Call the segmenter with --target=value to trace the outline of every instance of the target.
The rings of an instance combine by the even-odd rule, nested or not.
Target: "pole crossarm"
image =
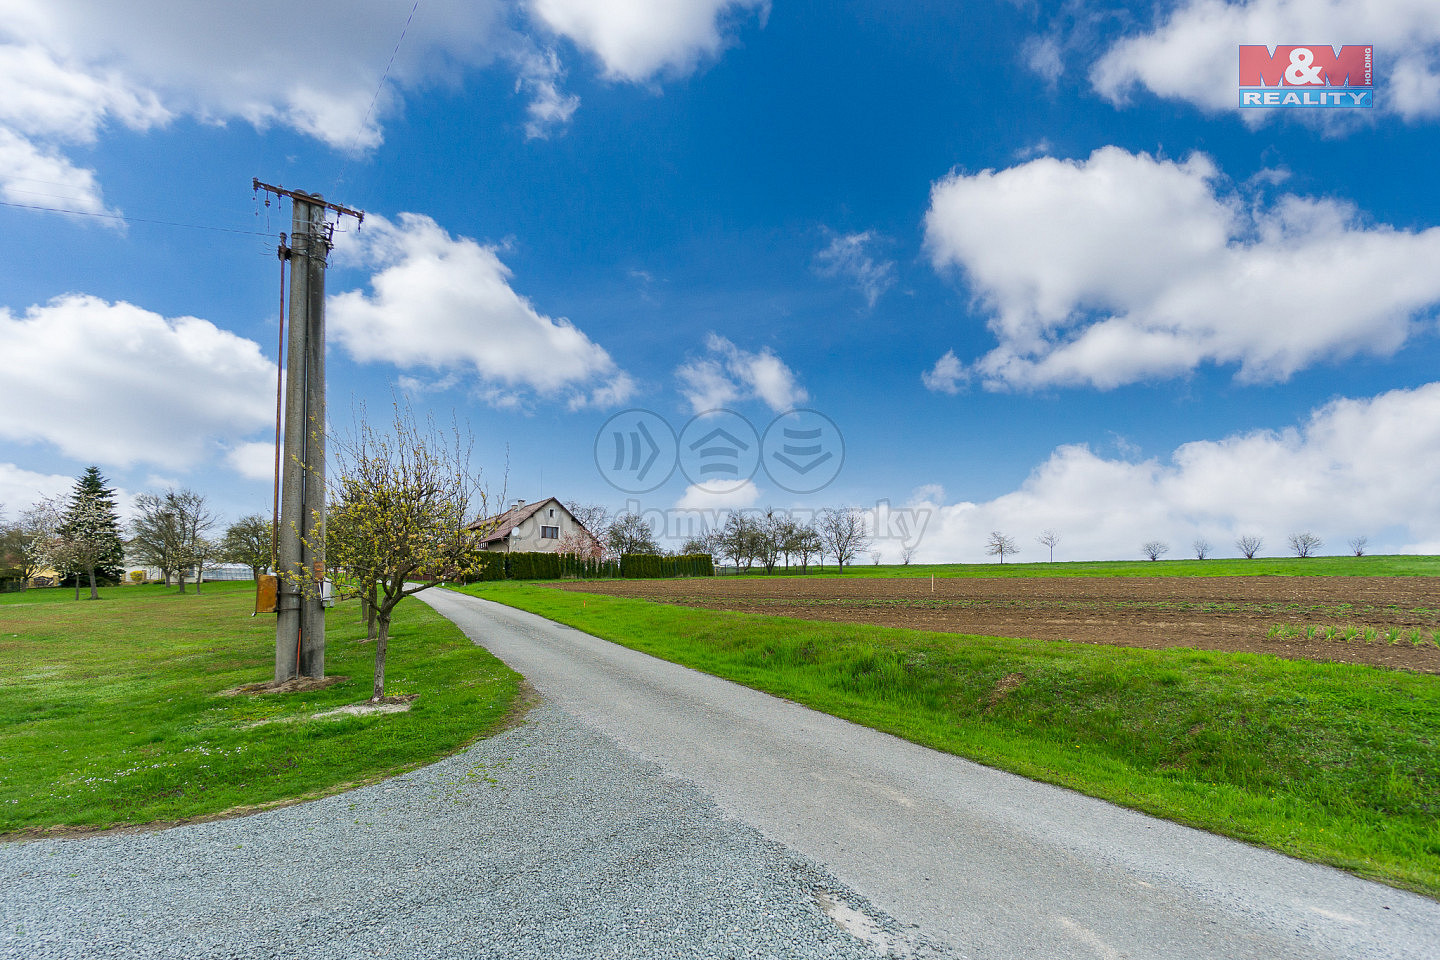
[[[286,197],[294,200],[298,199],[310,204],[332,210],[343,216],[347,215],[355,217],[358,223],[363,223],[365,215],[364,211],[357,210],[324,200],[320,195],[290,190],[279,186],[267,184],[253,177],[252,182],[252,189],[257,191],[263,190],[278,197]]]

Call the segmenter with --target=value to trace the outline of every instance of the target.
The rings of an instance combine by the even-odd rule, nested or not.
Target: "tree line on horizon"
[[[613,516],[604,505],[566,502],[565,506],[586,530],[598,533],[578,534],[561,542],[559,550],[615,559],[626,554],[645,554],[687,556],[703,554],[728,561],[737,570],[748,573],[758,565],[768,573],[797,564],[803,574],[814,559],[822,565],[827,556],[840,568],[851,564],[873,541],[866,527],[865,513],[857,507],[833,507],[820,510],[812,521],[802,521],[772,507],[761,511],[732,511],[722,526],[687,537],[676,551],[667,551],[659,545],[653,526],[642,516],[630,511]],[[903,561],[908,563],[914,548],[906,548]]]
[[[178,579],[180,593],[186,592],[187,580],[193,579],[198,593],[205,564],[219,562],[245,564],[255,577],[271,565],[271,521],[256,513],[228,525],[220,537],[212,537],[220,522],[202,494],[185,489],[138,495],[129,524],[120,523],[115,491],[96,466],[91,465],[77,479],[68,495],[38,500],[10,521],[0,504],[0,582],[8,582],[24,590],[47,569],[56,572],[58,586],[75,586],[77,600],[84,585],[95,600],[101,585],[118,585],[124,580],[126,563],[160,569],[163,583]]]

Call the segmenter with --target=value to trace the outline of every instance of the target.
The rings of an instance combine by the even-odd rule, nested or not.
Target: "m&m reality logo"
[[[1272,48],[1266,45],[1240,45],[1239,50],[1239,107],[1246,108],[1373,108],[1373,47],[1369,45],[1344,45],[1337,50],[1329,45],[1315,45],[1283,45]]]

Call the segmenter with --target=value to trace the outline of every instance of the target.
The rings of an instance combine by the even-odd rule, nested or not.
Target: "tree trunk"
[[[369,590],[367,613],[367,640],[377,639],[377,589],[376,585],[372,583]]]
[[[96,584],[94,567],[92,565],[88,570],[88,576],[90,591],[90,599],[94,600],[98,599],[98,594]]]
[[[388,612],[379,616],[379,630],[376,645],[374,679],[372,695],[372,700],[379,701],[383,696],[385,673],[385,662],[387,649],[390,618]]]
[[[186,593],[185,587],[186,581],[186,572],[183,567],[178,570],[179,593],[183,595]]]
[[[78,571],[74,574],[75,578],[75,600],[80,600],[81,579]]]
[[[203,567],[197,566],[197,572],[195,580],[195,592],[197,596],[201,594],[201,585],[203,581]]]

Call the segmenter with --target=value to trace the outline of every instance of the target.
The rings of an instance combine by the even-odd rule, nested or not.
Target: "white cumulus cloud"
[[[274,440],[237,443],[226,453],[225,458],[228,464],[243,478],[255,480],[272,480],[275,474],[275,447]],[[181,485],[178,481],[164,482],[156,482],[152,480],[148,484],[153,487],[177,487]]]
[[[76,166],[57,149],[43,147],[0,126],[0,194],[10,203],[43,208],[74,214],[91,214],[118,218],[118,212],[107,206],[94,171]]]
[[[497,0],[426,0],[406,29],[408,7],[384,0],[316,0],[299,6],[279,0],[254,0],[245,4],[191,4],[170,0],[137,0],[122,5],[95,0],[0,0],[2,35],[13,44],[38,47],[73,74],[81,74],[108,90],[104,113],[128,125],[161,109],[217,121],[238,118],[258,124],[283,123],[340,148],[348,148],[359,134],[361,148],[380,142],[379,117],[363,120],[401,30],[406,30],[389,77],[400,87],[453,78],[465,67],[490,62],[505,39],[505,7]],[[48,81],[42,85],[27,83],[17,92],[29,99],[58,84]],[[148,107],[126,109],[129,97]]]
[[[1161,97],[1185,100],[1211,112],[1236,110],[1238,45],[1373,43],[1385,66],[1377,71],[1377,109],[1396,112],[1410,121],[1440,115],[1440,15],[1433,0],[1372,0],[1363,4],[1336,0],[1251,0],[1239,4],[1215,0],[1182,0],[1149,31],[1119,39],[1093,66],[1090,79],[1098,92],[1115,102],[1123,102],[1134,88],[1142,87]],[[1248,111],[1256,117],[1268,111]]]
[[[684,492],[674,505],[677,510],[711,511],[726,512],[751,508],[758,502],[761,492],[752,480],[748,479],[737,486],[721,485],[717,488],[701,484],[692,484],[687,486]],[[712,523],[711,527],[718,527],[721,523]]]
[[[18,316],[0,307],[0,355],[6,358],[6,375],[0,379],[0,404],[25,415],[0,418],[0,437],[21,441],[49,443],[79,462],[124,467],[140,462],[178,470],[194,465],[223,444],[273,422],[276,370],[257,344],[196,317],[169,319],[126,302],[111,303],[91,296],[66,295]]]
[[[1280,381],[1317,362],[1365,353],[1389,355],[1404,345],[1417,319],[1440,302],[1440,228],[1411,232],[1368,222],[1347,202],[1285,194],[1265,203],[1228,190],[1214,163],[1200,153],[1178,162],[1105,146],[1083,161],[1041,158],[1000,171],[951,174],[933,185],[925,239],[935,268],[960,267],[979,302],[989,311],[998,346],[972,367],[990,388],[1085,384],[1102,388],[1188,373],[1203,364],[1236,365],[1240,381]],[[926,383],[941,390],[958,380],[943,357]]]
[[[253,0],[247,3],[183,3],[178,0],[136,0],[122,4],[93,0],[0,0],[0,134],[0,184],[8,195],[25,189],[32,204],[90,213],[106,209],[97,183],[85,183],[60,151],[71,145],[93,143],[113,126],[142,131],[183,116],[218,125],[237,119],[261,128],[285,125],[341,150],[368,150],[382,141],[384,121],[400,107],[405,92],[459,80],[466,70],[500,59],[515,64],[539,107],[532,109],[532,123],[561,123],[575,107],[556,87],[558,69],[545,78],[524,66],[534,57],[534,44],[506,24],[512,7],[504,0],[425,0],[407,25],[408,5],[386,0],[315,0],[299,5],[278,0]],[[20,154],[16,139],[58,167],[71,167],[59,191],[49,191],[44,176],[14,169],[5,160]],[[378,85],[403,30],[404,36],[383,89]]]
[[[1338,399],[1315,410],[1303,424],[1278,431],[1263,430],[1183,444],[1168,457],[1135,462],[1102,457],[1083,445],[1060,446],[1014,491],[989,501],[946,503],[932,491],[920,491],[913,505],[932,511],[917,560],[983,561],[985,537],[996,529],[1019,540],[1022,559],[1046,555],[1033,539],[1049,528],[1061,534],[1056,559],[1140,558],[1140,546],[1151,539],[1169,543],[1172,557],[1186,557],[1195,538],[1206,538],[1220,555],[1236,555],[1234,540],[1243,534],[1263,537],[1262,555],[1286,555],[1289,534],[1311,531],[1325,539],[1328,552],[1344,552],[1347,538],[1368,535],[1372,552],[1433,551],[1440,525],[1440,501],[1433,495],[1433,478],[1440,469],[1440,383],[1393,391],[1372,398]]]
[[[704,59],[716,57],[726,43],[725,32],[729,21],[758,8],[763,18],[768,10],[767,0],[543,0],[530,0],[531,13],[551,30],[598,56],[610,78],[639,83],[663,72],[684,75]]]
[[[758,398],[776,412],[791,410],[808,399],[808,393],[798,383],[794,373],[768,346],[757,352],[744,351],[727,339],[711,332],[706,339],[707,355],[687,361],[675,370],[681,392],[697,413],[723,408],[742,400]]]
[[[952,349],[940,357],[930,370],[923,372],[921,376],[922,382],[928,389],[953,395],[958,394],[962,385],[968,378],[968,371]]]
[[[329,298],[328,319],[338,344],[359,362],[387,362],[403,369],[420,368],[474,373],[478,394],[500,407],[521,404],[528,390],[547,398],[564,398],[572,407],[613,405],[624,402],[635,390],[631,378],[619,369],[607,352],[566,319],[548,317],[511,287],[511,271],[499,258],[498,249],[465,237],[453,237],[427,216],[403,213],[396,224],[372,215],[342,256],[373,268],[368,290],[352,290]]]
[[[96,175],[65,155],[66,148],[95,142],[117,126],[140,132],[185,117],[216,125],[238,120],[262,129],[283,125],[343,151],[368,151],[382,142],[385,122],[402,108],[405,98],[435,86],[461,83],[468,71],[500,63],[516,75],[516,91],[528,98],[524,131],[529,138],[549,137],[569,123],[580,99],[562,89],[564,70],[550,42],[558,35],[597,55],[608,77],[640,83],[660,73],[683,74],[722,51],[734,22],[757,8],[765,15],[767,0],[427,0],[416,7],[393,0],[252,0],[246,3],[185,3],[178,0],[0,0],[0,191],[11,201],[77,213],[117,214],[106,205]],[[518,26],[524,10],[537,37]]]

